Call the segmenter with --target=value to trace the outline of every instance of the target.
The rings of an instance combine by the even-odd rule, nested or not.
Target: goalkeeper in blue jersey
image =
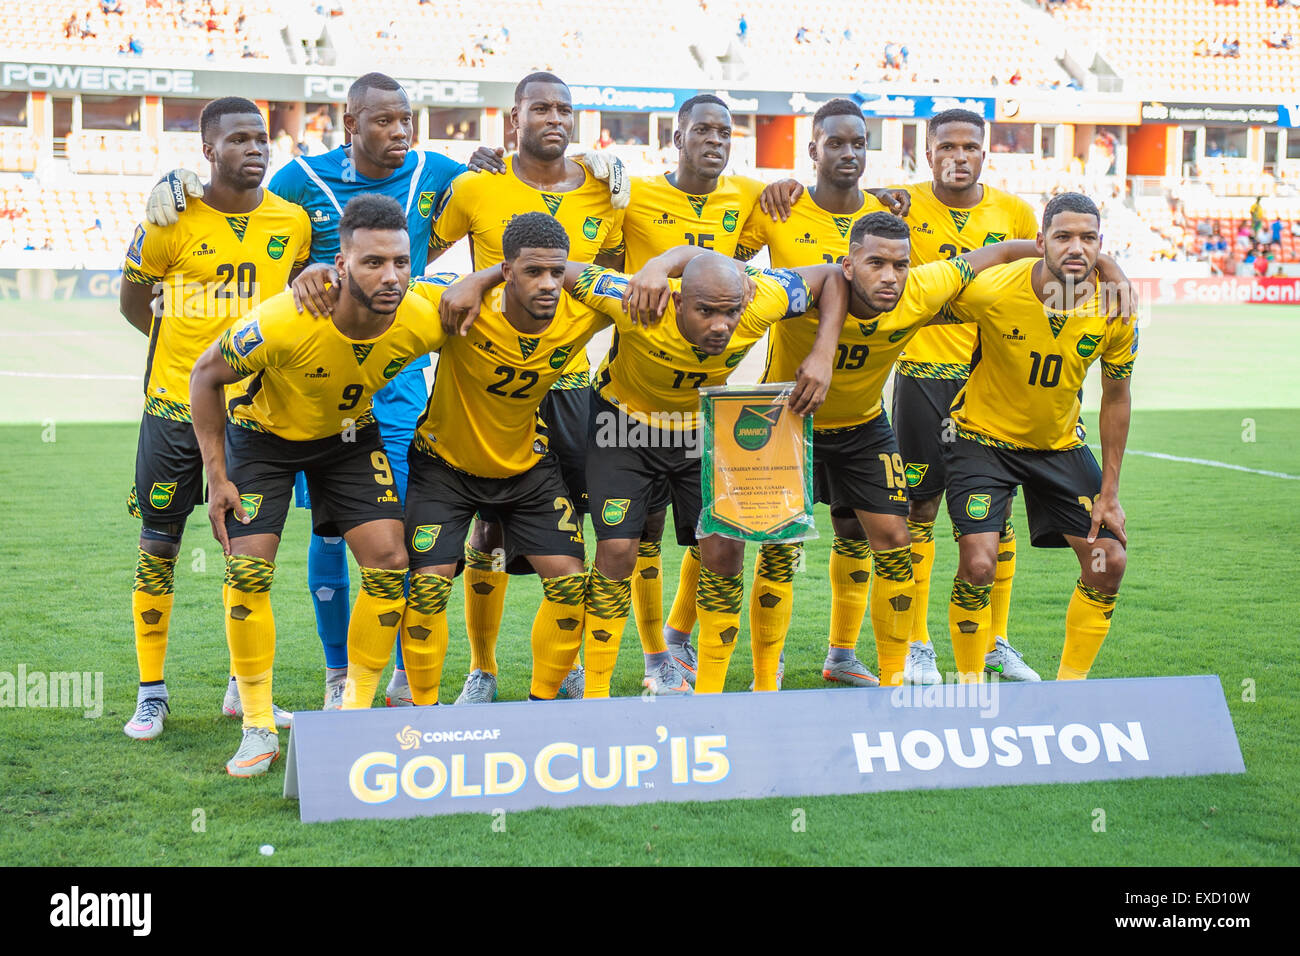
[[[269,184],[270,191],[305,208],[312,225],[311,263],[292,285],[300,307],[320,316],[329,313],[336,295],[326,285],[338,282],[332,264],[339,247],[338,220],[349,199],[361,193],[380,193],[394,198],[406,211],[410,232],[412,277],[424,274],[434,213],[448,184],[468,168],[438,153],[411,149],[413,111],[399,82],[381,73],[369,73],[356,80],[349,89],[344,120],[351,143],[317,156],[297,158],[277,172]],[[347,672],[346,644],[350,603],[346,552],[341,539],[312,536],[307,578],[326,659],[325,709],[339,708]],[[429,393],[423,370],[430,364],[427,358],[412,363],[373,398],[374,410],[400,495],[404,497],[407,473],[406,453]],[[187,171],[175,171],[155,187],[149,201],[148,220],[162,224],[173,222],[185,206],[185,194],[200,195]],[[398,646],[396,670],[385,694],[390,707],[412,704]],[[480,146],[471,158],[470,168],[495,172],[506,170],[499,151]],[[300,474],[296,494],[298,505],[308,507],[305,484]],[[605,177],[625,189],[625,177],[610,176],[606,168]]]

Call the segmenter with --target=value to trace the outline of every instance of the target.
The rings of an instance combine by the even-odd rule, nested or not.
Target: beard
[[[400,298],[390,307],[385,303],[380,303],[377,308],[373,295],[368,297],[350,273],[347,278],[349,295],[363,307],[376,314],[394,314],[400,304]]]

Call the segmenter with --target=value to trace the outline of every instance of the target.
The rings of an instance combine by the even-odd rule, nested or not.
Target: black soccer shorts
[[[506,478],[488,478],[468,474],[411,445],[408,457],[409,467],[405,519],[405,542],[412,569],[440,565],[460,565],[471,520],[478,511],[490,512],[503,525],[507,570],[516,573],[526,570],[520,559],[528,555],[565,555],[584,560],[585,550],[580,517],[569,499],[557,457],[548,453],[526,472]]]
[[[905,475],[897,443],[888,419],[883,412],[867,423],[851,427],[820,431],[814,430],[813,473],[815,500],[830,505],[834,517],[853,517],[857,510],[878,514],[906,516],[908,512],[908,498]]]
[[[587,484],[591,505],[591,517],[597,539],[640,538],[648,514],[671,502],[678,544],[688,547],[697,543],[695,532],[702,506],[699,430],[684,432],[642,426],[621,413],[617,407],[593,393],[588,433]]]
[[[1011,450],[991,447],[959,436],[948,447],[946,496],[951,521],[960,534],[1002,531],[1007,507],[1017,485],[1023,487],[1031,541],[1033,547],[1068,547],[1065,534],[1086,538],[1091,526],[1091,505],[1101,490],[1102,472],[1090,449],[1086,446],[1064,451]],[[1115,539],[1116,535],[1104,527],[1098,534]]]
[[[191,423],[166,419],[145,413],[142,418],[138,441],[134,485],[128,508],[132,516],[157,524],[184,524],[190,513],[204,501],[204,478],[201,452]]]
[[[946,482],[945,445],[944,436],[953,437],[950,416],[952,402],[965,384],[965,379],[954,380],[921,378],[896,373],[892,403],[893,426],[904,465],[909,497],[913,500],[924,500],[940,496],[944,491]]]
[[[251,523],[242,525],[232,513],[226,518],[229,537],[269,533],[279,535],[284,527],[297,472],[304,472],[310,499],[314,534],[325,537],[339,537],[363,523],[385,519],[402,520],[402,508],[377,425],[369,425],[355,432],[355,441],[344,441],[342,435],[307,441],[294,441],[228,423],[226,430],[227,474],[238,490]]]

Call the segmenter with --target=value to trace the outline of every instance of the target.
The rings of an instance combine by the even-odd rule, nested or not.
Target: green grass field
[[[220,612],[221,558],[202,514],[193,518],[178,567],[168,677],[174,715],[156,743],[132,743],[120,730],[134,708],[136,676],[128,608],[138,526],[124,511],[133,468],[142,342],[106,304],[0,303],[0,407],[11,424],[0,425],[0,477],[6,490],[0,525],[1,671],[103,671],[106,704],[99,720],[65,709],[0,709],[0,864],[196,864],[563,864],[1272,865],[1300,863],[1295,768],[1300,762],[1300,686],[1293,567],[1300,540],[1300,480],[1135,455],[1126,460],[1121,496],[1129,517],[1129,570],[1113,626],[1093,673],[1096,678],[1218,673],[1247,763],[1245,775],[1107,783],[511,813],[503,833],[483,813],[404,821],[300,825],[296,804],[282,799],[283,763],[267,777],[235,782],[222,769],[238,741],[238,725],[218,714],[228,660]],[[1142,333],[1130,449],[1300,476],[1299,398],[1290,371],[1300,354],[1300,311],[1279,307],[1160,309]],[[322,660],[305,586],[307,517],[294,511],[280,556],[274,593],[278,628],[276,701],[293,709],[320,706]],[[1065,607],[1078,568],[1069,552],[1031,550],[1023,536],[1011,618],[1012,640],[1045,677],[1056,673]],[[819,687],[826,626],[829,527],[824,513],[796,587],[796,622],[787,642],[787,688]],[[527,696],[528,628],[541,591],[535,579],[513,579],[499,652],[503,700]],[[955,548],[942,517],[930,617],[942,664],[949,660],[945,583],[955,565]],[[443,680],[443,697],[454,698],[468,665],[458,585],[451,609],[452,645]],[[639,692],[640,658],[630,625],[613,687],[616,695]],[[749,681],[749,644],[742,633],[727,689],[742,692]],[[679,551],[665,547],[665,580],[675,582]],[[791,810],[806,810],[807,832],[791,832]],[[1092,831],[1094,808],[1106,810],[1107,832]],[[860,646],[864,660],[875,662],[869,631]],[[47,373],[123,378],[34,378]],[[196,809],[204,812],[206,831],[192,829]],[[1243,681],[1254,682],[1254,701],[1243,701]],[[257,855],[264,842],[277,847],[271,859]]]

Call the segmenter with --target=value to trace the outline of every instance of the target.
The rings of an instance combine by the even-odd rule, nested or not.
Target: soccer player
[[[928,629],[928,605],[935,550],[934,526],[947,475],[943,450],[951,436],[949,409],[969,373],[977,337],[971,327],[959,325],[938,325],[923,329],[909,344],[898,365],[891,412],[907,479],[917,608],[906,670],[908,683],[942,683]],[[906,187],[913,201],[907,219],[912,230],[912,264],[917,265],[954,257],[985,244],[1011,239],[1035,239],[1039,231],[1033,210],[1024,200],[979,182],[984,156],[985,123],[979,115],[965,110],[947,110],[928,121],[926,154],[934,179]],[[1011,587],[1016,563],[1016,539],[1008,517],[1002,528],[992,602],[994,625],[989,632],[987,667],[1005,680],[1039,680],[1007,639]],[[868,583],[865,579],[840,585],[866,606]]]
[[[627,277],[594,266],[570,278],[575,297],[608,313],[619,325],[619,339],[597,373],[588,449],[588,484],[598,548],[588,590],[585,647],[588,697],[608,697],[621,634],[628,614],[641,530],[661,488],[669,489],[679,545],[699,548],[702,568],[696,597],[701,630],[695,692],[720,692],[739,624],[743,543],[713,534],[696,542],[695,530],[702,504],[698,444],[698,389],[723,384],[748,351],[775,322],[800,314],[819,301],[823,314],[811,349],[799,369],[790,407],[797,414],[810,414],[823,397],[848,293],[838,269],[827,265],[755,274],[756,294],[747,306],[745,282],[736,262],[695,247],[695,256],[671,284],[672,294],[661,321],[649,329],[623,326],[638,310],[624,306]],[[650,677],[645,684],[652,693],[663,692]],[[623,435],[645,435],[645,440],[621,441]]]
[[[338,286],[332,263],[339,249],[338,220],[351,197],[372,192],[387,195],[403,205],[408,219],[413,275],[423,274],[435,208],[449,183],[467,168],[436,152],[411,149],[413,118],[408,98],[397,80],[380,73],[367,73],[349,87],[344,121],[351,143],[317,156],[300,156],[277,172],[268,186],[271,192],[307,210],[313,229],[310,267],[295,282],[296,297],[313,315],[326,316],[335,297],[325,289],[328,282]],[[308,581],[326,661],[325,709],[340,708],[347,671],[346,644],[348,625],[349,589],[347,562],[341,537],[312,535],[308,559]],[[414,362],[375,398],[374,410],[387,447],[391,450],[397,493],[403,495],[406,479],[405,453],[428,393],[422,370],[429,364],[426,358]],[[151,218],[174,220],[184,208],[185,171],[176,171],[154,189],[149,201]],[[398,665],[386,696],[391,705],[409,704],[399,650]],[[471,159],[471,164],[488,170],[501,166],[494,151],[482,146]],[[299,478],[296,487],[298,506],[310,507],[307,484]]]
[[[130,512],[142,520],[132,606],[140,684],[136,711],[123,729],[129,737],[145,740],[161,735],[170,706],[163,670],[174,594],[174,568],[187,517],[204,498],[202,461],[191,418],[189,374],[205,347],[266,297],[279,293],[306,260],[312,234],[305,212],[261,188],[270,155],[266,126],[254,102],[234,97],[211,101],[201,113],[200,126],[204,157],[211,163],[211,181],[200,187],[192,213],[182,222],[164,228],[145,223],[138,226],[126,255],[120,297],[121,313],[150,341],[145,376],[145,406],[140,430]],[[228,693],[223,709],[237,713],[241,701]],[[291,715],[276,709],[276,720],[287,727]]]
[[[441,346],[445,336],[434,310],[417,297],[407,295],[411,261],[406,212],[397,201],[379,194],[351,199],[338,222],[340,249],[334,261],[344,292],[326,320],[297,312],[291,292],[269,300],[207,349],[196,365],[191,379],[195,424],[210,487],[209,519],[227,557],[223,598],[227,638],[245,710],[243,740],[226,767],[231,776],[246,777],[265,773],[280,751],[270,709],[275,630],[269,595],[277,551],[296,475],[304,472],[311,494],[313,527],[318,534],[343,536],[361,568],[362,584],[350,618],[348,645],[349,674],[342,707],[369,708],[394,643],[405,608],[406,553],[402,545],[402,513],[394,475],[371,410],[371,397],[397,376],[406,364]],[[224,388],[238,384],[227,403]]]
[[[865,162],[867,131],[861,108],[847,98],[830,99],[814,115],[809,153],[815,167],[816,183],[793,203],[790,218],[783,222],[759,215],[750,216],[738,241],[735,257],[749,261],[766,245],[774,269],[843,261],[849,252],[850,232],[858,220],[872,212],[888,210],[884,203],[858,186]],[[875,686],[876,679],[854,654],[866,607],[870,557],[866,531],[852,514],[832,519],[836,529],[830,562],[831,600],[830,650],[822,672],[825,679],[857,686]],[[793,574],[801,552],[798,544],[766,544],[760,550],[750,602],[751,639],[758,634],[765,643],[783,642],[790,621]],[[769,335],[767,381],[778,381],[770,364],[779,346],[784,351],[795,329],[808,324],[807,320],[777,324]],[[776,684],[780,686],[784,669],[779,667]],[[832,392],[837,391],[838,377],[832,380]],[[865,355],[860,347],[855,357]]]
[[[610,318],[564,293],[570,241],[565,225],[543,211],[517,214],[502,231],[500,264],[476,271],[456,292],[467,290],[478,318],[456,323],[462,334],[450,337],[441,352],[433,391],[412,445],[410,491],[406,503],[406,545],[412,570],[410,602],[404,627],[408,676],[416,704],[436,704],[449,633],[445,613],[453,577],[465,555],[465,540],[473,515],[487,510],[501,519],[505,563],[524,557],[542,580],[543,600],[532,625],[533,662],[530,699],[554,699],[572,668],[581,643],[586,576],[581,518],[564,480],[560,460],[549,448],[549,429],[537,412],[573,357]],[[452,275],[416,282],[413,292],[442,307]]]
[[[530,211],[547,212],[563,226],[570,239],[568,259],[611,265],[621,257],[623,212],[614,207],[608,187],[583,165],[564,156],[573,134],[574,114],[568,85],[551,73],[537,72],[524,77],[517,86],[510,121],[518,132],[519,152],[506,158],[505,177],[486,177],[471,173],[462,174],[449,186],[432,232],[433,258],[468,234],[474,267],[479,270],[503,262],[503,230],[516,214]],[[465,617],[471,652],[470,672],[457,703],[489,702],[496,698],[497,666],[495,651],[503,611],[508,576],[499,557],[503,543],[500,520],[489,512],[475,523],[465,553]],[[561,375],[544,398],[539,411],[548,428],[550,451],[556,456],[579,525],[588,509],[585,473],[587,408],[590,391],[589,364],[585,347],[574,350]],[[561,686],[560,697],[581,698],[584,673],[576,667]]]
[[[949,606],[949,628],[961,681],[976,682],[983,678],[987,643],[994,627],[990,598],[996,575],[1000,531],[1006,507],[1017,486],[1024,488],[1031,543],[1036,547],[1072,547],[1080,561],[1080,575],[1069,603],[1058,680],[1086,678],[1109,629],[1126,561],[1125,515],[1118,499],[1119,476],[1130,422],[1130,379],[1138,346],[1137,325],[1109,324],[1099,303],[1096,267],[1101,248],[1100,213],[1092,200],[1073,192],[1050,198],[1044,211],[1038,247],[1042,256],[987,271],[950,305],[952,319],[977,326],[978,358],[952,408],[955,437],[948,452],[946,492],[950,517],[958,533],[959,563]],[[1101,359],[1102,387],[1099,422],[1102,468],[1087,446],[1080,416],[1080,391],[1089,366]]]

